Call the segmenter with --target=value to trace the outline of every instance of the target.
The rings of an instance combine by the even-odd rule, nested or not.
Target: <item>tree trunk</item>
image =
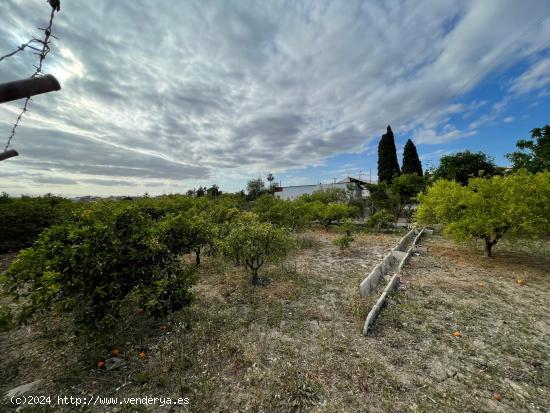
[[[196,265],[199,266],[200,266],[200,248],[196,250],[195,249],[196,257]]]
[[[484,256],[487,257],[491,257],[492,246],[496,243],[492,241],[486,239],[485,241],[484,252]]]
[[[254,286],[260,285],[259,284],[259,282],[258,269],[255,269],[253,275],[252,282]]]

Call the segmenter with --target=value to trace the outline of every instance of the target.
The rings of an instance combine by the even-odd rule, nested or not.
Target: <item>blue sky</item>
[[[0,190],[13,194],[110,195],[183,192],[199,185],[218,184],[224,191],[240,191],[249,179],[273,173],[283,185],[328,182],[350,175],[376,178],[376,143],[389,123],[393,127],[400,161],[404,142],[411,137],[416,144],[424,166],[435,166],[442,155],[465,149],[486,151],[500,165],[507,165],[504,155],[514,149],[515,140],[527,137],[531,129],[550,122],[550,2],[543,0],[495,0],[473,1],[429,0],[358,1],[269,1],[190,0],[183,2],[132,0],[93,2],[77,0],[64,2],[53,26],[56,39],[43,71],[55,75],[62,84],[61,92],[35,97],[12,144],[21,156],[0,163]],[[0,56],[37,34],[35,27],[43,27],[50,11],[43,0],[9,0],[1,2]],[[0,82],[32,75],[36,57],[26,51],[0,63]],[[0,133],[7,137],[22,101],[0,105]]]

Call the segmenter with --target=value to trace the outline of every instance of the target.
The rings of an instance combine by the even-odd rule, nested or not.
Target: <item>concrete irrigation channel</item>
[[[403,268],[423,233],[425,229],[413,229],[409,231],[360,284],[360,289],[361,295],[365,298],[374,292],[379,283],[386,278],[387,274],[392,276],[378,299],[368,314],[363,329],[363,334],[367,335],[375,320],[381,310],[388,295],[397,286],[402,268]]]

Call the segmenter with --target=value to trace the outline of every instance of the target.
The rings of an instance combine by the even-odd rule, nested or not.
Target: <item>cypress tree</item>
[[[402,174],[408,174],[415,173],[419,176],[423,176],[422,166],[415,146],[411,139],[408,139],[404,147],[402,167]]]
[[[396,152],[396,148],[394,140],[394,136],[390,126],[388,125],[386,134],[383,134],[378,146],[378,178],[379,182],[384,182],[391,183],[394,175],[400,175],[400,170]]]

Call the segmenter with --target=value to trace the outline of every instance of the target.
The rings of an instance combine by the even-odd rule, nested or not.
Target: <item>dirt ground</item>
[[[98,370],[93,363],[106,349],[95,349],[84,362],[65,321],[48,315],[31,325],[0,334],[0,346],[4,355],[0,360],[0,393],[20,384],[42,378],[39,394],[114,397],[189,397],[189,405],[182,407],[138,406],[81,407],[78,411],[161,412],[306,412],[530,412],[550,411],[550,256],[495,249],[495,258],[483,259],[480,251],[472,251],[435,237],[424,238],[405,271],[398,291],[392,295],[368,338],[361,335],[362,325],[375,297],[363,300],[357,285],[398,241],[401,234],[359,235],[349,251],[343,253],[331,243],[337,234],[313,231],[300,236],[303,248],[285,260],[284,265],[265,269],[265,286],[251,287],[249,277],[242,269],[216,258],[205,258],[194,304],[163,323],[145,322],[134,314],[121,322],[146,333],[125,342],[112,343],[119,349],[127,365],[113,371]],[[54,407],[20,411],[75,411],[75,407]],[[515,284],[518,277],[526,280],[524,287]],[[141,350],[147,355],[141,360],[137,356]]]

